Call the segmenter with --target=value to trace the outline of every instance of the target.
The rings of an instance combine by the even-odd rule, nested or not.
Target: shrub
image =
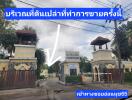
[[[0,59],[4,59],[4,54],[0,54]]]
[[[65,81],[66,79],[66,83],[81,83],[82,81],[81,76],[79,75],[77,76],[66,76]]]
[[[43,75],[38,78],[40,79],[45,79],[45,76]]]
[[[0,90],[3,86],[3,79],[0,75]],[[1,74],[1,73],[0,72],[0,74]]]
[[[125,82],[132,82],[132,72],[128,72],[126,73],[125,74]]]

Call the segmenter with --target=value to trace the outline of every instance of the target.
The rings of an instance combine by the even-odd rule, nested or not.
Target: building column
[[[106,45],[106,51],[108,48],[107,43]]]
[[[96,79],[95,68],[93,66],[93,80],[95,83]]]
[[[124,67],[124,74],[126,72]]]
[[[94,44],[94,51],[96,51],[96,46]]]
[[[129,72],[131,72],[131,67],[129,67]]]
[[[102,45],[99,45],[99,49],[102,49]]]
[[[98,79],[100,83],[100,76],[99,67],[98,69]]]
[[[93,80],[95,83],[95,72],[93,75]]]

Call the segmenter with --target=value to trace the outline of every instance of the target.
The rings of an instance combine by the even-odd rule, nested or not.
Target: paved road
[[[47,83],[44,83],[44,88],[46,84],[47,89],[48,88],[50,96],[49,96],[51,100],[53,99],[54,100],[54,99],[59,100],[76,100],[75,94],[75,90],[80,89],[86,89],[86,87],[82,87],[81,85],[76,86],[78,85],[74,86],[67,86],[60,84],[59,84],[57,79],[50,79],[45,82]],[[58,93],[53,92],[56,90],[64,90],[62,92]],[[87,89],[98,89],[95,87],[87,87]],[[97,99],[81,99],[84,100],[97,100]],[[104,99],[107,100],[117,100],[115,99]],[[102,100],[103,99],[99,99],[98,100]],[[79,100],[81,100],[80,98]]]
[[[78,100],[75,97],[75,90],[80,89],[129,89],[129,94],[132,94],[132,87],[127,87],[117,84],[95,84],[79,85],[67,86],[59,84],[57,79],[55,78],[53,79],[49,79],[45,81],[41,81],[40,83],[40,87],[38,88],[21,89],[12,90],[0,91],[0,100]],[[115,99],[81,99],[84,100],[117,100]],[[132,100],[132,99],[128,99],[128,100]],[[79,100],[81,100],[80,98]]]
[[[129,95],[132,94],[132,87],[119,85],[120,84],[94,84],[82,85],[70,86],[66,86],[59,84],[57,79],[50,79],[46,81],[45,85],[48,87],[49,91],[52,91],[53,94],[49,96],[53,96],[52,95],[58,100],[76,100],[75,95],[75,90],[80,89],[128,89],[129,91]],[[53,91],[56,90],[65,90],[59,93],[54,93]],[[97,99],[100,100],[120,100],[118,99]],[[87,100],[98,100],[96,99],[84,99]],[[79,100],[81,100],[80,98]],[[82,100],[84,100],[83,98]]]
[[[20,89],[8,90],[4,90],[0,91],[0,100],[47,100],[47,98],[44,94],[42,97],[41,92],[39,88],[27,88],[25,89]]]

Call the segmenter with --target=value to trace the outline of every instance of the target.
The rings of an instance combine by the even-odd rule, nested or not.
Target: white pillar
[[[129,67],[129,72],[131,72],[131,67]]]

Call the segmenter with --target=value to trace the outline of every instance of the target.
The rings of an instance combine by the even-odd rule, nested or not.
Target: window
[[[70,76],[73,75],[77,75],[77,73],[76,69],[70,69]]]

